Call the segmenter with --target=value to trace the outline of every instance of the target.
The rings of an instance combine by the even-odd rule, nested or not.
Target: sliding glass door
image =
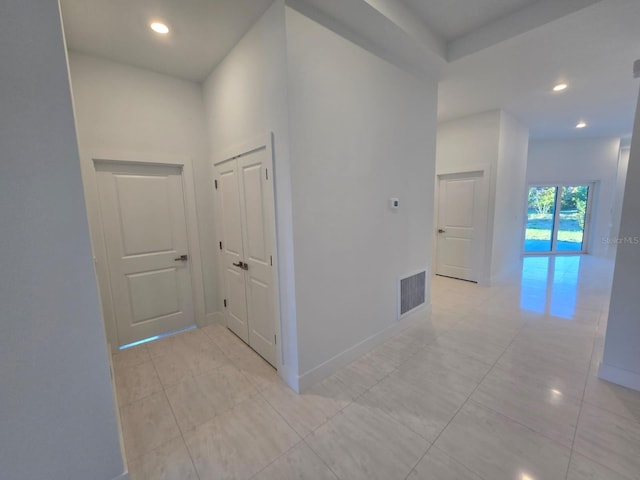
[[[585,185],[567,185],[533,186],[529,188],[527,219],[524,248],[524,252],[528,254],[545,253],[575,253],[586,252],[587,248],[586,244],[590,206],[590,195],[594,188],[590,183]]]

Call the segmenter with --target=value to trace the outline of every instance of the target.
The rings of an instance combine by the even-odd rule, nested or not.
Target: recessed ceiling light
[[[165,34],[169,33],[169,29],[167,25],[163,23],[159,22],[154,22],[150,24],[150,28],[155,32],[161,34]]]
[[[575,128],[580,129],[587,127],[587,123],[583,121],[580,121],[576,126]]]
[[[560,92],[565,90],[568,88],[568,84],[564,83],[559,83],[553,87],[553,91],[556,92]]]

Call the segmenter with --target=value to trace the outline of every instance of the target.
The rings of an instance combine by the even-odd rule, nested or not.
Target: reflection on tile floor
[[[501,285],[486,287],[440,277],[433,279],[432,314],[299,396],[281,382],[273,369],[224,327],[211,326],[129,349],[114,356],[114,369],[131,480],[289,479],[332,480],[372,479],[391,480],[548,480],[563,479],[626,480],[640,479],[640,394],[599,380],[596,375],[602,352],[612,266],[608,260],[588,257],[525,257],[520,275]]]

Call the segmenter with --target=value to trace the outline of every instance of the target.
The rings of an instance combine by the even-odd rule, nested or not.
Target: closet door
[[[218,204],[217,215],[222,241],[221,245],[225,294],[225,314],[228,327],[272,365],[277,366],[276,329],[276,308],[277,282],[274,268],[275,230],[275,217],[271,149],[265,144],[236,154],[232,157],[214,164],[215,184]]]
[[[249,343],[249,330],[247,318],[247,307],[244,268],[244,254],[240,196],[236,159],[231,159],[215,166],[217,197],[219,204],[220,220],[218,224],[221,229],[223,274],[224,278],[226,313],[227,327],[247,343]]]
[[[276,334],[274,313],[274,289],[272,247],[271,242],[274,226],[273,203],[273,190],[269,173],[270,158],[266,147],[244,155],[237,159],[238,167],[240,198],[244,252],[246,292],[249,332],[249,345],[271,364],[276,366]]]

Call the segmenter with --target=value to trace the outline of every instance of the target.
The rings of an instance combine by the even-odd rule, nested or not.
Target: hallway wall
[[[276,209],[276,219],[278,235],[278,266],[280,279],[281,345],[284,364],[281,370],[290,385],[297,389],[297,343],[294,265],[294,248],[292,240],[291,188],[287,102],[286,55],[286,43],[284,25],[284,0],[276,0],[273,4],[206,79],[203,86],[207,123],[207,137],[210,154],[208,163],[210,169],[211,161],[230,148],[264,134],[274,133],[274,154]],[[217,269],[215,275],[221,279],[221,272]],[[221,298],[217,301],[222,312]]]
[[[118,427],[85,208],[64,43],[57,2],[25,2],[21,0],[7,0],[0,3],[0,106],[0,144],[3,150],[0,165],[0,215],[2,256],[0,260],[0,476],[5,480],[126,479],[119,442]]]
[[[432,242],[436,117],[436,84],[423,81],[371,54],[297,11],[288,8],[286,13],[293,208],[293,228],[295,247],[296,301],[299,345],[299,369],[302,386],[312,384],[378,343],[401,325],[397,320],[397,282],[400,277],[426,267],[431,270],[430,254]],[[392,211],[389,204],[391,196],[400,198],[400,209]]]

